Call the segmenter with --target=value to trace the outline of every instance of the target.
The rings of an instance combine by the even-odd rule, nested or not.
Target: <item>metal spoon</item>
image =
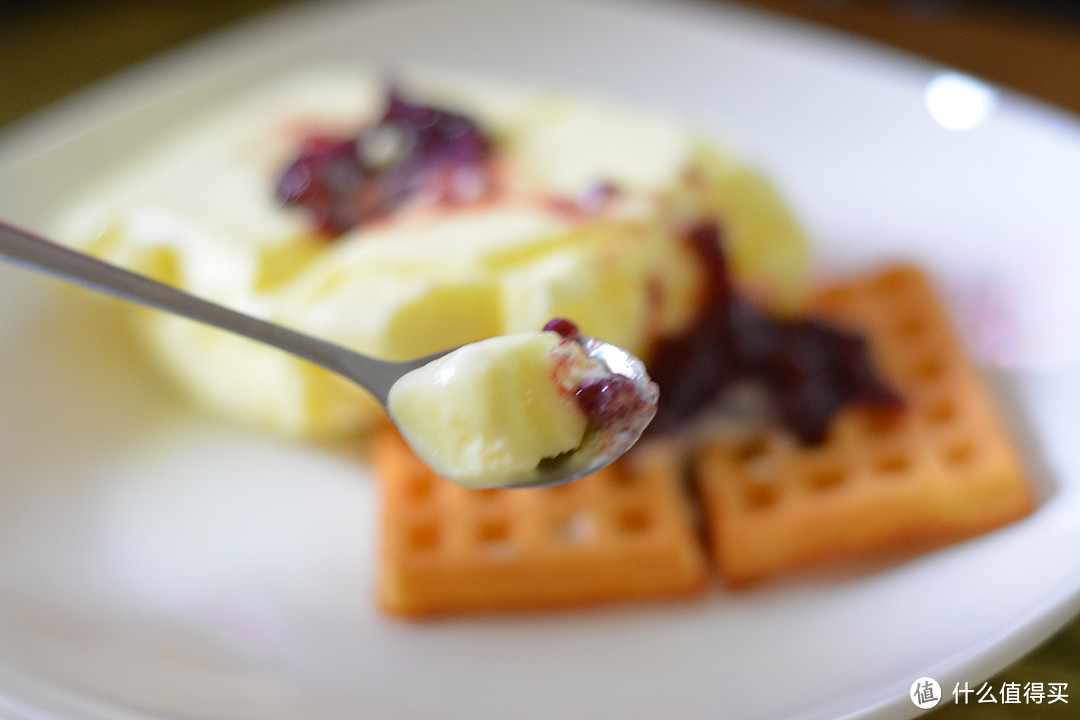
[[[241,335],[293,354],[347,378],[367,390],[386,408],[391,387],[404,375],[452,352],[455,348],[406,362],[388,362],[358,353],[339,345],[252,317],[183,292],[148,278],[53,242],[30,232],[0,221],[0,257],[22,266],[119,298],[179,315]],[[600,470],[633,446],[651,418],[650,414],[636,427],[625,430],[601,449],[589,447],[592,458],[575,451],[575,462],[544,463],[537,469],[535,482],[516,483],[512,487],[538,487],[568,482]],[[643,387],[650,384],[643,363],[631,354],[613,345],[592,339],[583,346],[589,356],[604,363],[612,372],[627,376]]]

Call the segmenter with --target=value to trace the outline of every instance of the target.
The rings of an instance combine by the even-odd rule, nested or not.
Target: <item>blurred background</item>
[[[1080,4],[1069,0],[987,0],[733,0],[738,3],[863,37],[920,56],[1022,92],[1080,117]],[[12,0],[0,5],[0,128],[60,98],[118,70],[195,37],[269,10],[292,4],[297,0],[143,0],[135,3],[118,0]],[[931,712],[933,718],[1080,718],[1080,620],[1076,620],[1037,650],[990,681],[996,689],[1004,682],[1068,682],[1069,704],[1046,707],[987,705],[947,706]]]
[[[1025,93],[1080,115],[1080,3],[1068,0],[737,0],[738,4],[753,6],[868,38],[931,59]],[[187,39],[273,8],[295,4],[297,0],[140,0],[9,0],[0,4],[0,67],[5,68],[0,83],[0,126],[140,59],[178,45]]]

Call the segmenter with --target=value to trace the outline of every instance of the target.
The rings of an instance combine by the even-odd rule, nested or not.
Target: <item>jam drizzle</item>
[[[650,401],[643,396],[636,382],[632,378],[615,373],[608,373],[602,376],[586,377],[574,391],[574,400],[589,425],[608,433],[617,434],[643,425],[643,416],[652,416],[653,407]],[[542,330],[556,332],[567,341],[583,346],[586,338],[572,321],[557,317],[546,324]]]
[[[328,237],[335,237],[353,228],[389,215],[408,202],[422,196],[431,202],[455,205],[476,200],[487,194],[492,184],[491,157],[493,144],[477,125],[467,117],[434,107],[411,104],[392,88],[381,120],[351,138],[312,137],[305,142],[297,158],[283,171],[276,184],[275,197],[284,205],[304,208],[317,229]]]
[[[779,318],[769,315],[737,295],[722,247],[719,226],[709,221],[693,228],[685,238],[699,259],[705,279],[699,312],[690,326],[678,334],[660,339],[648,355],[648,372],[661,389],[658,411],[650,432],[672,430],[694,418],[737,383],[750,382],[764,391],[769,416],[806,444],[818,443],[826,437],[832,418],[844,405],[855,403],[899,410],[903,400],[875,372],[867,343],[859,334],[843,330],[811,317]]]

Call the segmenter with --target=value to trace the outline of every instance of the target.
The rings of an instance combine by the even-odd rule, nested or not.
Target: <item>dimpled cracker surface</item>
[[[1033,503],[1017,454],[926,277],[914,268],[902,267],[827,288],[812,300],[811,312],[865,334],[880,372],[904,398],[905,408],[897,413],[848,408],[836,419],[824,444],[804,449],[779,432],[713,437],[699,455],[696,470],[713,558],[725,580],[736,585],[769,577],[802,566],[901,549],[926,547],[975,535],[1020,518],[1031,511]]]
[[[675,453],[658,444],[637,448],[632,456],[577,482],[549,488],[505,490],[471,490],[443,481],[413,455],[395,431],[387,428],[376,438],[375,465],[381,494],[379,603],[387,612],[415,616],[508,609],[531,609],[688,595],[703,589],[708,567],[695,535]]]

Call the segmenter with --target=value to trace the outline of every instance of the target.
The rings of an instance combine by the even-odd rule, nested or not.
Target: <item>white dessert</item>
[[[609,372],[600,363],[587,357],[581,347],[549,331],[501,336],[469,344],[406,375],[396,382],[389,394],[389,413],[416,454],[446,479],[470,487],[496,487],[535,483],[542,462],[580,450],[590,424],[573,396],[585,376]]]
[[[412,203],[392,215],[351,229],[332,241],[320,236],[297,209],[279,206],[272,191],[277,177],[310,134],[349,135],[380,117],[386,90],[382,77],[362,71],[317,70],[280,80],[163,138],[162,145],[74,200],[58,224],[57,236],[68,243],[204,297],[383,358],[410,359],[488,337],[535,330],[554,317],[571,317],[583,331],[643,356],[656,335],[676,331],[690,319],[701,270],[679,239],[687,224],[705,216],[719,218],[736,276],[769,298],[787,297],[799,286],[805,259],[805,238],[772,188],[756,173],[675,121],[661,116],[565,95],[518,90],[432,75],[401,73],[398,82],[411,99],[468,114],[493,138],[501,186],[494,198],[449,208]],[[290,434],[339,435],[361,431],[382,415],[376,403],[359,390],[306,363],[223,332],[150,311],[138,310],[137,327],[159,362],[195,399],[224,413]],[[617,194],[598,203],[583,201],[595,187],[616,186]]]

